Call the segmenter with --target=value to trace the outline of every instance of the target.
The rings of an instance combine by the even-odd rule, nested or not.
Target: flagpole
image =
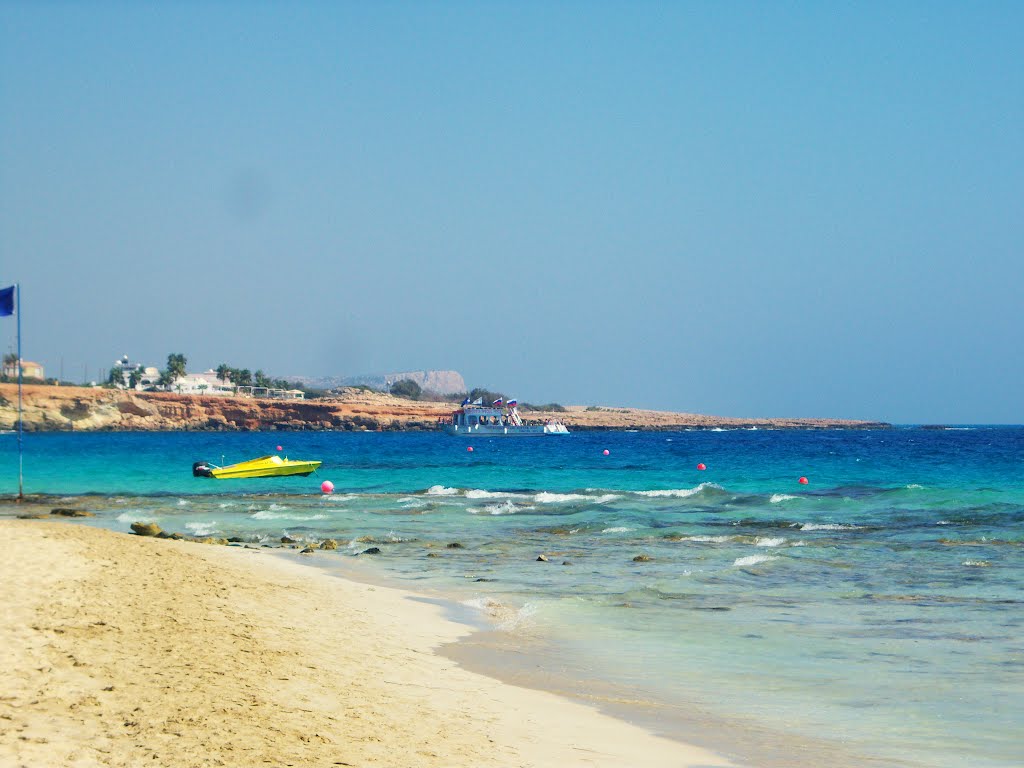
[[[22,402],[22,367],[21,332],[21,314],[20,283],[15,283],[16,292],[17,332],[18,402],[18,440],[19,462],[19,483],[18,502],[22,502],[24,498],[23,489],[23,452],[22,445],[23,425]]]

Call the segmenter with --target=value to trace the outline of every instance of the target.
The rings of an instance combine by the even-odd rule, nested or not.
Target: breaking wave
[[[685,489],[651,490],[634,492],[638,495],[649,497],[663,497],[686,498],[711,490],[724,490],[722,487],[714,483],[704,482],[693,488]]]

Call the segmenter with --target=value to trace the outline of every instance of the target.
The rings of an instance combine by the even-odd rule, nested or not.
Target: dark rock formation
[[[67,517],[92,517],[94,514],[85,510],[68,508],[55,508],[51,510],[51,515]]]

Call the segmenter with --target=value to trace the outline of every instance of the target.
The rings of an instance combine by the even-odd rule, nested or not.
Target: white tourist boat
[[[479,400],[472,403],[466,402],[447,419],[440,422],[441,429],[449,434],[470,437],[540,436],[569,434],[568,429],[558,419],[551,419],[530,423],[524,420],[519,413],[516,400],[509,400],[506,405],[500,398],[487,407]]]

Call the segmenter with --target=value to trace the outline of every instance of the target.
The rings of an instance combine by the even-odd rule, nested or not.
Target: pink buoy
[[[473,452],[474,450],[475,449],[471,446],[468,446],[467,448],[467,452]]]
[[[698,469],[696,470],[702,471],[706,470],[706,465],[703,463],[698,463],[696,468]]]
[[[610,455],[610,451],[607,449],[606,449],[603,451],[603,455],[607,456]]]
[[[809,481],[807,477],[803,476],[801,476],[798,481],[800,484],[804,484],[805,485],[809,483]]]
[[[334,484],[329,480],[325,480],[321,485],[321,491],[325,494],[329,494],[333,492],[334,488]]]
[[[277,451],[282,451],[283,449],[281,445],[277,445],[276,448]]]

